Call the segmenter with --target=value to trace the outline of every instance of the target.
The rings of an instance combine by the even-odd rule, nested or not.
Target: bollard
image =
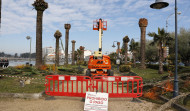
[[[25,82],[24,84],[25,80],[20,80],[19,83],[20,81],[20,86],[23,87],[25,86]]]

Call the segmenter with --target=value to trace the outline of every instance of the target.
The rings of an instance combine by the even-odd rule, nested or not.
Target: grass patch
[[[169,73],[164,71],[164,73],[162,74],[158,74],[158,70],[152,69],[147,68],[147,69],[132,68],[132,72],[136,73],[137,75],[143,78],[143,82],[154,82],[162,80],[166,78],[169,74]]]
[[[77,74],[81,75],[79,74],[84,74],[84,69],[87,69],[87,66],[85,66],[79,65],[81,66],[77,65],[62,65],[64,66],[59,66],[58,69],[58,74],[74,75],[79,75]]]
[[[30,84],[26,84],[25,87],[21,87],[20,85],[19,78],[2,77],[1,77],[0,80],[0,93],[38,93],[44,91],[45,87],[44,85],[45,81],[43,80],[31,80],[31,83]],[[37,77],[39,78],[43,78],[43,79],[46,77]]]
[[[34,67],[29,67],[22,65],[24,66],[13,67],[5,68],[7,69],[2,69],[0,72],[1,75],[16,76],[24,77],[35,78],[39,78],[37,79],[33,79],[30,84],[27,84],[23,87],[20,86],[20,78],[4,77],[0,77],[0,93],[37,93],[41,92],[45,90],[45,85],[44,87],[45,81],[45,79],[44,81],[46,75],[50,75],[55,73],[55,71],[48,69],[45,70],[37,69]],[[61,66],[57,68],[63,70],[58,70],[56,73],[60,75],[85,75],[83,74],[83,70],[81,71],[82,73],[76,73],[77,71],[78,65],[69,65],[65,66]],[[87,66],[81,66],[83,65],[79,66],[84,69]],[[50,66],[46,67],[49,68]],[[42,80],[39,80],[40,79]]]

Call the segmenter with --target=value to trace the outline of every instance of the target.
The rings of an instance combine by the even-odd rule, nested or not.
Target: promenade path
[[[81,98],[73,97],[54,97],[57,99],[53,100],[45,100],[44,98],[36,100],[28,99],[22,99],[4,98],[0,98],[0,110],[3,111],[83,111],[84,107],[84,102],[81,101]],[[130,98],[109,98],[108,107],[108,111],[156,111],[154,110],[160,107],[160,105],[145,101],[140,102],[142,103],[135,102],[131,102],[132,99]],[[166,111],[174,111],[170,109]]]

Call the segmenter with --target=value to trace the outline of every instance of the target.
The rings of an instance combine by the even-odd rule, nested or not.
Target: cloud
[[[128,18],[122,19],[122,14],[125,10],[118,6],[121,4],[117,4],[122,1],[120,0],[98,0],[94,1],[84,0],[63,0],[65,1],[59,0],[45,0],[47,1],[49,6],[47,10],[44,11],[43,20],[43,26],[45,31],[50,31],[58,29],[63,28],[65,23],[71,23],[72,27],[73,30],[82,31],[89,29],[91,30],[92,25],[92,21],[95,19],[102,18],[107,18],[111,19],[110,23],[111,23],[110,26],[115,26],[111,24],[121,24],[122,21],[124,25],[125,24],[129,24],[130,20]],[[33,8],[32,4],[35,1],[31,0],[11,0],[3,2],[2,19],[2,34],[12,34],[16,33],[17,34],[25,32],[35,32],[36,20],[36,9],[32,10]],[[128,22],[125,20],[129,20]]]
[[[43,27],[46,32],[59,29],[63,29],[65,23],[71,23],[73,31],[78,31],[91,30],[93,19],[103,18],[108,21],[109,27],[113,28],[119,25],[127,25],[134,26],[138,20],[136,16],[141,16],[150,17],[154,15],[154,13],[150,12],[149,9],[151,3],[154,3],[154,1],[146,0],[93,0],[95,1],[89,0],[45,0],[49,5],[48,9],[44,11],[43,20]],[[33,8],[32,3],[34,3],[34,0],[6,0],[3,2],[2,19],[2,34],[9,34],[20,33],[27,32],[25,33],[35,32],[36,22],[36,9],[32,10]],[[164,12],[172,11],[173,7],[169,7],[162,10]],[[174,5],[174,1],[166,0],[170,5]]]
[[[32,7],[28,7],[27,4],[31,3],[31,1],[22,0],[18,1],[8,0],[10,1],[5,0],[7,1],[3,1],[2,4],[2,35],[12,34],[16,33],[15,34],[26,32],[30,32],[35,30],[32,29],[35,29],[34,25],[35,23],[34,12],[32,12]]]
[[[130,12],[135,12],[133,11],[141,10],[143,8],[144,9],[149,8],[149,7],[151,3],[151,1],[145,0],[126,0],[124,4],[123,3],[123,8]]]

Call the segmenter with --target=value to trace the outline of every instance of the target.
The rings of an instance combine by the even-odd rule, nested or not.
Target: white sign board
[[[65,80],[65,77],[63,76],[59,76],[59,80]]]
[[[120,63],[120,59],[117,59],[116,62],[117,65],[121,64]]]
[[[104,93],[96,92],[98,93],[94,92],[86,92],[86,95],[84,109],[86,111],[95,111],[99,110],[104,111],[108,111],[108,93]]]

